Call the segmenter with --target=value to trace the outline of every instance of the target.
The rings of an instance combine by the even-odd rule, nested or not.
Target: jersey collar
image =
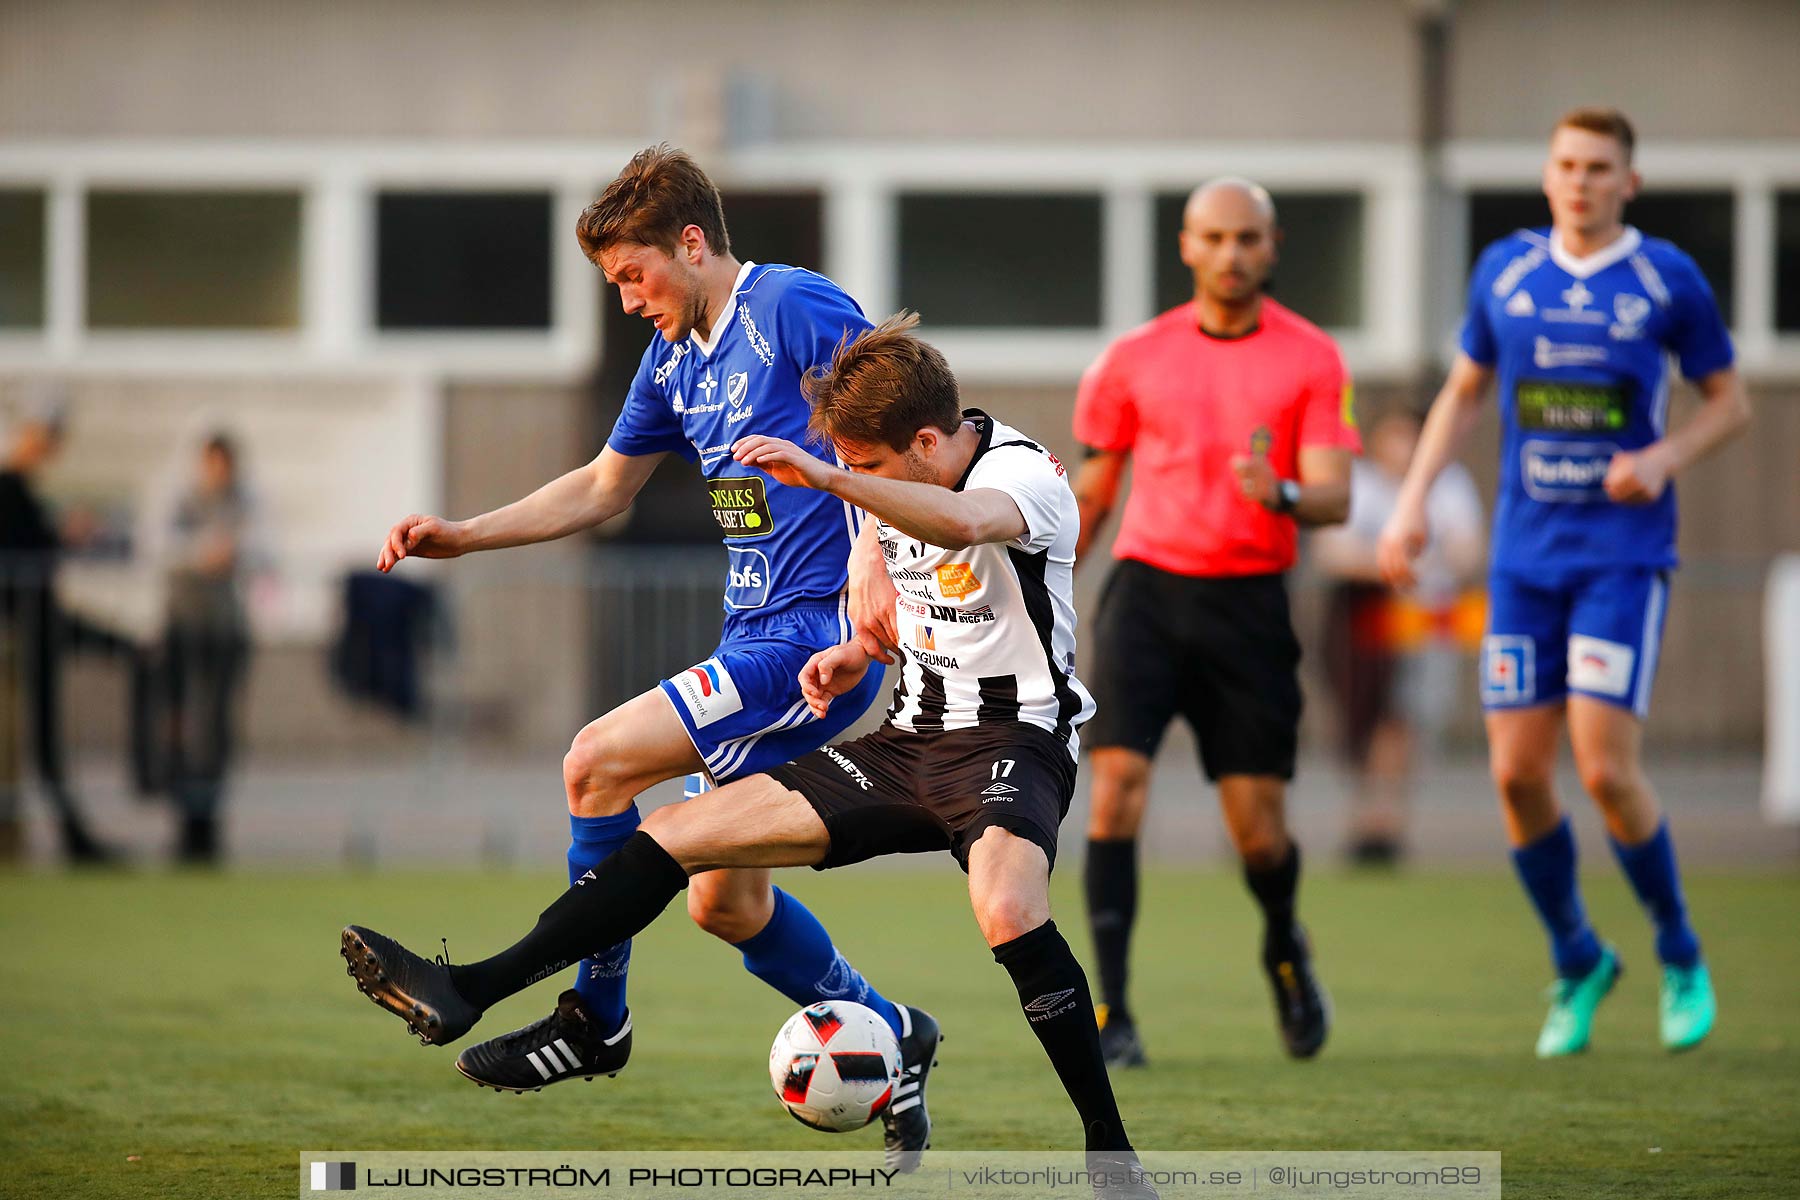
[[[972,408],[962,411],[963,420],[975,422],[980,436],[980,440],[965,470],[952,488],[956,492],[963,491],[967,481],[975,466],[991,446],[994,433],[994,421],[984,411]]]
[[[1258,297],[1258,308],[1256,320],[1250,328],[1239,334],[1227,335],[1214,333],[1205,327],[1201,318],[1198,299],[1188,301],[1189,313],[1193,328],[1208,341],[1228,344],[1246,341],[1260,334],[1266,325],[1267,307],[1270,299],[1265,295]]]
[[[702,339],[697,331],[691,331],[689,340],[703,357],[710,358],[735,314],[737,298],[749,274],[757,265],[753,262],[746,261],[742,265],[733,285],[732,292],[718,319],[713,325],[711,338]]]
[[[1558,234],[1553,228],[1548,240],[1550,255],[1557,266],[1572,276],[1583,279],[1588,278],[1637,252],[1641,245],[1642,235],[1634,226],[1626,225],[1621,235],[1606,246],[1586,257],[1577,257],[1565,249]]]

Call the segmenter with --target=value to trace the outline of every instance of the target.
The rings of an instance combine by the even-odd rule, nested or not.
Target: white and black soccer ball
[[[861,1128],[886,1111],[902,1069],[898,1041],[886,1021],[873,1010],[861,1004],[834,1000],[814,1004],[793,1015],[778,1032],[769,1056],[770,1077],[778,1098],[793,1118],[814,1129],[836,1133]]]

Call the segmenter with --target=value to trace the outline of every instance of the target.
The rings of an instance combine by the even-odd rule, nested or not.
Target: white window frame
[[[42,329],[0,333],[0,368],[71,368],[162,373],[368,369],[451,374],[464,378],[575,379],[593,370],[599,351],[599,285],[571,237],[553,237],[552,326],[544,333],[507,331],[382,332],[373,325],[374,196],[382,189],[547,190],[554,196],[554,229],[561,233],[637,147],[620,143],[252,143],[212,141],[70,142],[0,145],[0,182],[47,191],[46,321]],[[1152,303],[1151,196],[1225,173],[1247,174],[1273,188],[1358,192],[1365,196],[1363,325],[1335,331],[1354,369],[1374,375],[1407,373],[1418,354],[1419,172],[1414,152],[1404,145],[1335,143],[943,146],[858,143],[765,146],[705,156],[716,178],[725,188],[801,188],[823,195],[826,269],[874,314],[895,308],[896,196],[901,191],[1013,190],[1098,192],[1102,197],[1102,323],[1098,328],[1058,331],[964,328],[933,333],[961,373],[976,382],[1072,381],[1112,337],[1149,317]],[[302,192],[302,323],[297,333],[96,332],[85,327],[83,204],[94,186],[133,188],[292,188]]]
[[[578,214],[636,147],[608,144],[456,144],[167,142],[0,143],[0,185],[43,189],[47,194],[46,320],[42,328],[0,332],[0,368],[164,375],[245,373],[329,374],[348,370],[455,376],[466,379],[576,379],[591,370],[598,354],[598,288],[572,237],[552,237],[552,325],[545,331],[382,332],[374,327],[374,202],[381,189],[548,191],[553,199],[553,230],[571,230]],[[301,325],[295,332],[97,331],[85,326],[85,200],[91,189],[290,189],[302,193]]]
[[[1372,376],[1405,376],[1418,356],[1421,312],[1412,282],[1419,274],[1420,173],[1411,149],[1392,144],[1290,143],[1276,147],[1237,144],[1119,145],[886,146],[857,143],[797,151],[786,148],[761,153],[793,162],[813,159],[828,175],[827,254],[834,277],[875,313],[897,308],[897,196],[902,192],[1006,191],[1098,193],[1102,198],[1102,323],[1092,330],[931,329],[926,313],[926,331],[962,376],[976,382],[1067,383],[1079,375],[1112,338],[1153,316],[1152,199],[1158,192],[1183,190],[1220,174],[1247,175],[1275,191],[1296,190],[1360,193],[1364,201],[1363,323],[1355,329],[1332,330],[1356,373]]]
[[[557,230],[562,232],[636,147],[621,143],[278,143],[190,142],[52,142],[0,145],[0,185],[40,190],[46,194],[45,324],[0,332],[0,369],[70,369],[166,373],[375,369],[481,378],[571,380],[587,374],[598,360],[601,288],[570,237],[553,237],[551,328],[543,332],[381,332],[372,320],[374,195],[383,188],[549,191]],[[1152,315],[1151,197],[1225,173],[1247,174],[1273,189],[1354,192],[1364,196],[1363,323],[1334,331],[1353,369],[1365,377],[1408,377],[1425,359],[1422,298],[1434,282],[1461,296],[1461,266],[1432,261],[1420,233],[1426,201],[1420,158],[1407,144],[1289,142],[1274,146],[1227,143],[1111,145],[773,145],[706,156],[723,187],[816,189],[823,197],[826,270],[875,314],[896,307],[896,197],[900,191],[1093,191],[1103,195],[1102,325],[1095,330],[954,329],[932,334],[971,382],[1068,382],[1111,338]],[[85,327],[84,205],[90,188],[294,188],[303,194],[302,324],[297,333],[98,332]],[[1775,193],[1800,187],[1800,142],[1747,142],[1728,146],[1656,142],[1641,149],[1639,165],[1651,185],[1729,190],[1736,196],[1735,335],[1744,369],[1765,376],[1800,377],[1800,334],[1774,328]],[[1542,143],[1464,141],[1446,147],[1443,168],[1459,214],[1471,189],[1532,189],[1540,176]]]
[[[262,357],[289,355],[299,348],[305,335],[309,281],[305,272],[309,224],[307,179],[300,175],[272,175],[254,180],[156,177],[148,180],[114,178],[104,173],[84,176],[78,193],[71,198],[83,251],[76,266],[78,277],[64,282],[75,308],[72,318],[89,355],[102,362],[139,353],[209,356],[222,351],[235,356]],[[87,204],[90,194],[101,191],[145,194],[158,192],[255,193],[283,193],[297,195],[300,203],[299,323],[291,329],[219,329],[95,328],[87,325]]]

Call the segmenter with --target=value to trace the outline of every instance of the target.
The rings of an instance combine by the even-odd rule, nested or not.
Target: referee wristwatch
[[[1274,512],[1284,515],[1291,515],[1296,509],[1301,497],[1301,486],[1296,480],[1280,479],[1277,486],[1275,500],[1272,506]]]

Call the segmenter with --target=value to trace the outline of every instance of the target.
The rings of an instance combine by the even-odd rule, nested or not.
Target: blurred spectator
[[[1484,550],[1483,512],[1479,494],[1466,469],[1454,464],[1440,475],[1426,500],[1431,546],[1418,562],[1419,590],[1408,598],[1393,593],[1382,579],[1375,556],[1378,537],[1393,509],[1420,431],[1419,417],[1407,410],[1392,410],[1376,422],[1367,441],[1367,456],[1353,463],[1350,519],[1343,526],[1318,530],[1310,543],[1315,567],[1330,581],[1323,644],[1329,682],[1339,713],[1342,757],[1357,777],[1349,821],[1348,852],[1354,862],[1371,865],[1391,864],[1402,853],[1417,742],[1434,738],[1454,701],[1459,653],[1456,642],[1480,637],[1480,602],[1461,593],[1480,576]]]
[[[68,624],[55,599],[54,576],[62,541],[34,487],[34,477],[60,452],[65,427],[60,407],[47,401],[29,411],[13,430],[0,463],[0,858],[18,858],[23,843],[17,802],[23,781],[17,741],[24,711],[30,709],[32,759],[58,823],[64,852],[71,863],[92,865],[111,861],[117,855],[93,836],[70,787],[63,753],[60,705],[61,661],[68,642]]]
[[[213,433],[202,446],[193,483],[177,500],[171,523],[166,576],[167,618],[161,649],[162,732],[166,739],[161,756],[179,823],[177,854],[184,863],[211,864],[220,858],[219,821],[226,770],[235,747],[236,699],[248,665],[250,643],[242,589],[262,542],[255,534],[256,506],[242,479],[237,446],[227,434]]]

